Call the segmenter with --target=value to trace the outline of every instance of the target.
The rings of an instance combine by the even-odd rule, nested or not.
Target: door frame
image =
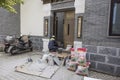
[[[74,36],[73,38],[73,45],[74,45],[74,41],[75,40],[74,37],[76,36],[74,34],[75,34],[75,9],[68,9],[68,10],[57,10],[57,11],[55,10],[55,11],[52,11],[52,24],[51,24],[52,25],[52,28],[51,31],[52,31],[52,34],[51,35],[55,35],[56,36],[56,39],[58,37],[57,34],[59,34],[59,33],[57,33],[58,30],[57,29],[58,26],[56,26],[56,13],[59,13],[59,12],[74,11],[74,33],[73,36]],[[64,38],[64,35],[63,35],[63,38]],[[63,32],[65,31],[63,30]],[[64,39],[63,42],[64,42]],[[64,48],[65,48],[65,45]],[[64,25],[64,24],[63,24]],[[64,27],[64,26],[63,26]]]

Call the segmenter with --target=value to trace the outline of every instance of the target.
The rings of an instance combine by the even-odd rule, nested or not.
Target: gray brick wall
[[[90,63],[90,68],[95,69],[96,69],[96,64],[97,66],[96,62],[90,61],[91,65]]]
[[[0,35],[0,44],[3,44],[5,36],[6,35]]]
[[[108,56],[108,60],[107,63],[118,65],[120,65],[120,58],[118,57],[116,57]]]
[[[105,62],[105,56],[101,55],[90,54],[90,60],[93,61]]]
[[[87,48],[87,60],[91,62],[91,64],[90,69],[106,73],[118,76],[120,76],[120,38],[108,38],[107,32],[108,30],[109,24],[108,26],[109,18],[109,9],[110,1],[112,0],[86,0],[85,10],[85,14],[83,16],[82,34],[82,36],[83,47],[85,47]]]
[[[86,45],[82,46],[86,48],[87,48],[87,61],[90,61],[91,62],[90,69],[98,71],[109,74],[113,75],[120,76],[119,72],[120,74],[120,59],[119,52],[120,48],[110,47],[100,46]]]
[[[115,74],[120,76],[120,67],[117,67]]]
[[[85,13],[83,19],[82,35],[82,39],[83,43],[88,45],[103,46],[116,47],[120,48],[120,38],[108,38],[107,33],[109,24],[108,26],[109,17],[110,19],[109,14],[109,9],[110,1],[112,0],[84,0],[86,1],[85,4]]]
[[[42,51],[43,47],[43,43],[42,38],[44,37],[38,36],[30,36],[30,40],[32,41],[33,45],[33,49],[35,50]]]
[[[92,45],[86,45],[84,46],[83,44],[83,47],[86,47],[88,52],[95,53],[97,53],[97,47]]]
[[[120,55],[120,48],[118,54],[119,52],[119,57]]]
[[[97,65],[97,70],[107,73],[113,74],[114,73],[114,69],[115,69],[113,65],[110,65],[99,63]]]
[[[20,35],[20,6],[18,5],[16,5],[15,8],[17,10],[17,14],[8,12],[8,11],[2,8],[0,8],[0,35]]]
[[[116,49],[118,48],[108,47],[99,47],[99,53],[102,54],[114,56],[118,55],[117,54],[117,50]]]

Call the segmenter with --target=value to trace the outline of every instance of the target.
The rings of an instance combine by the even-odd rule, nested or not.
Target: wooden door
[[[65,11],[64,22],[64,43],[65,47],[68,45],[73,45],[74,37],[74,27],[75,29],[74,22],[75,22],[74,17],[75,13],[74,15],[74,11],[67,11],[66,13]]]

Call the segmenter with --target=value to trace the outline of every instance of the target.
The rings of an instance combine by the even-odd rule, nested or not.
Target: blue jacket
[[[49,50],[57,50],[58,46],[55,40],[50,40],[48,46]]]

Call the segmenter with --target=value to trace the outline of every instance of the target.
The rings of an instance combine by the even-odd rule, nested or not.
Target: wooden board
[[[15,70],[15,71],[23,73],[28,74],[39,76],[41,73],[42,72],[31,71],[21,67],[22,66],[17,66]]]
[[[57,57],[64,58],[68,56],[70,56],[70,54],[66,53],[60,53],[62,54],[57,54]]]
[[[29,63],[31,64],[28,63],[20,66],[16,66],[15,71],[23,73],[37,76],[47,78],[51,78],[59,68],[59,66],[53,65],[55,66],[50,66],[46,64],[42,63]],[[34,65],[34,66],[33,67],[33,65]],[[36,70],[36,68],[37,68],[37,69]]]

